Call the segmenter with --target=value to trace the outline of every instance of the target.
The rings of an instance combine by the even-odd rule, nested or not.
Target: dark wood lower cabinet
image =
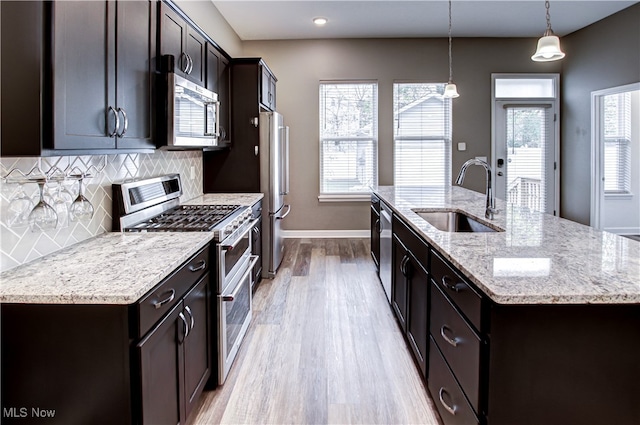
[[[182,311],[182,305],[177,305],[167,317],[145,338],[138,344],[137,349],[139,354],[141,385],[141,423],[146,424],[178,424],[184,414],[184,405],[180,402],[182,391],[181,379],[184,367],[184,355],[180,341],[185,335],[184,327],[179,315]]]
[[[184,424],[194,408],[212,371],[212,313],[210,273],[200,266],[208,264],[209,250],[207,246],[138,301],[132,305],[20,304],[1,304],[1,338],[2,384],[1,401],[2,423],[109,424]],[[157,311],[163,312],[160,316],[152,316]],[[50,415],[49,419],[42,419],[44,414]]]
[[[201,280],[185,297],[137,346],[140,364],[142,404],[142,424],[157,424],[164,423],[171,424],[184,423],[195,406],[211,372],[210,339],[210,318],[209,309],[210,291],[209,276],[207,273]]]
[[[392,307],[419,368],[426,378],[430,394],[444,424],[523,425],[613,424],[620,425],[640,425],[640,305],[621,304],[617,305],[564,305],[554,304],[536,305],[496,304],[433,247],[429,247],[400,217],[393,214],[393,276]]]

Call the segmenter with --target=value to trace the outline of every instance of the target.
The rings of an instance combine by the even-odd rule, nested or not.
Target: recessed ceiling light
[[[328,21],[328,19],[323,17],[317,17],[313,19],[313,23],[318,26],[322,26],[326,24]]]

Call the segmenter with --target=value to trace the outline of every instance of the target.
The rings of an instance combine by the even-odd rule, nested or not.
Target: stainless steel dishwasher
[[[379,276],[388,300],[390,303],[391,295],[392,265],[392,214],[391,210],[384,202],[380,202],[380,263]]]

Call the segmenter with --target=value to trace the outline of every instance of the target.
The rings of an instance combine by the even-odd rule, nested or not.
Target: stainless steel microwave
[[[166,148],[187,149],[217,147],[220,141],[219,118],[220,103],[217,94],[198,85],[170,71],[167,75],[167,134]]]

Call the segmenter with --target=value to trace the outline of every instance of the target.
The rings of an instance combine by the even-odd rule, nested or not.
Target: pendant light
[[[547,26],[543,36],[538,40],[536,53],[530,58],[534,61],[541,62],[547,62],[562,59],[565,55],[565,53],[561,51],[559,38],[552,32],[550,21],[550,14],[549,10],[550,4],[548,0],[545,1],[546,13],[546,18]]]
[[[443,96],[447,98],[455,98],[459,97],[456,86],[453,82],[452,73],[452,48],[451,25],[451,0],[449,0],[448,5],[449,16],[448,33],[448,46],[449,68],[449,78],[448,82],[445,87],[444,91]]]

